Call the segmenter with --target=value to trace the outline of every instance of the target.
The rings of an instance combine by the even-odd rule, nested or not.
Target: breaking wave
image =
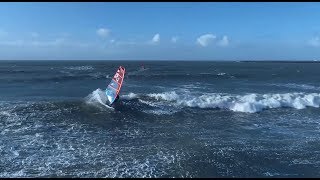
[[[320,103],[320,93],[295,93],[273,94],[255,94],[239,95],[235,95],[216,93],[211,93],[205,94],[198,96],[187,93],[179,94],[174,91],[169,92],[148,94],[148,96],[157,100],[161,100],[168,101],[179,107],[187,107],[210,108],[214,108],[227,109],[238,112],[243,112],[252,113],[259,112],[265,109],[287,107],[298,109],[303,109],[307,107],[319,107]]]
[[[208,109],[225,109],[237,112],[256,113],[268,109],[287,107],[298,109],[303,109],[309,107],[320,107],[320,93],[300,93],[266,94],[255,94],[255,93],[243,95],[237,95],[222,93],[214,93],[194,94],[188,91],[180,92],[173,91],[157,93],[152,93],[144,95],[140,94],[130,93],[121,95],[121,99],[128,101],[134,100],[138,100],[139,103],[148,105],[148,107],[152,107],[152,109],[140,109],[144,112],[155,114],[171,114],[184,107],[192,107]],[[107,102],[107,98],[103,90],[97,89],[84,98],[86,103],[96,106],[104,106],[109,107],[103,102]]]
[[[123,98],[127,100],[130,100],[135,99],[139,97],[137,94],[130,92],[129,94],[125,95],[124,95],[120,98]]]
[[[85,70],[91,70],[95,69],[91,66],[72,66],[70,67],[65,67],[65,69],[74,70],[82,71]]]

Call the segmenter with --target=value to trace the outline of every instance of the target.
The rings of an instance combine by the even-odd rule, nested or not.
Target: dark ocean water
[[[228,62],[160,62],[106,61],[0,61],[0,177],[320,177],[320,63]],[[125,66],[127,73],[120,95],[120,100],[115,106],[115,110],[107,109],[102,102],[105,89],[119,65]],[[138,70],[142,63],[148,69],[144,71]]]

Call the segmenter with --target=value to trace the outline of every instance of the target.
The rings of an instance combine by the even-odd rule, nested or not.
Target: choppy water
[[[160,62],[106,61],[0,61],[0,177],[320,177],[320,70],[320,63],[228,62]],[[104,90],[119,65],[124,66],[127,71],[119,101],[114,111],[103,106]],[[142,71],[138,70],[142,63],[149,69]]]

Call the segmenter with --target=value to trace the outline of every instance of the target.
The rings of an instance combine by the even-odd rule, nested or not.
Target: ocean
[[[178,177],[320,177],[320,63],[286,62],[242,62],[206,61],[93,61],[0,61],[0,177]],[[103,100],[104,91],[120,64],[126,68],[126,74],[120,94],[120,99],[114,106],[114,110],[105,107]],[[142,64],[147,68],[143,71],[139,69]]]

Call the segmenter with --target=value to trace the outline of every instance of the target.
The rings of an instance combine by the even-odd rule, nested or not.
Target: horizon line
[[[197,62],[201,61],[208,62],[208,61],[215,62],[319,62],[320,64],[320,59],[318,60],[199,60],[195,59],[191,60],[184,60],[180,59],[170,60],[166,59],[150,60],[146,60],[140,59],[142,60],[132,59],[110,59],[92,59],[88,60],[80,59],[64,59],[66,60],[60,59],[18,59],[14,60],[10,59],[6,60],[4,59],[0,59],[0,61],[197,61]]]

